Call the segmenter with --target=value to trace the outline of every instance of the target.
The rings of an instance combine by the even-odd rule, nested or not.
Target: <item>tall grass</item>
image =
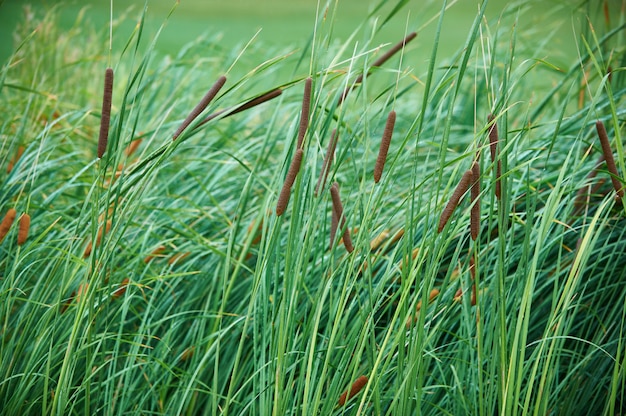
[[[497,16],[485,16],[486,2],[480,4],[465,42],[454,57],[438,56],[438,41],[449,4],[444,1],[438,14],[407,19],[403,0],[386,7],[386,1],[373,2],[368,20],[347,41],[333,38],[335,2],[321,3],[309,43],[274,55],[252,41],[234,51],[222,51],[214,38],[202,38],[170,57],[153,52],[159,37],[144,39],[145,9],[137,15],[137,28],[123,49],[108,53],[109,28],[98,31],[79,20],[71,30],[60,32],[55,12],[27,14],[18,31],[15,52],[0,73],[0,164],[13,168],[0,170],[0,212],[29,213],[29,237],[18,244],[18,226],[9,227],[0,245],[0,407],[3,414],[288,414],[475,415],[622,414],[626,411],[626,245],[624,209],[609,181],[625,182],[596,161],[603,150],[594,128],[598,120],[605,124],[618,170],[624,174],[624,11],[609,1],[609,20],[600,2],[582,2],[566,22],[547,14],[535,30],[518,32],[519,22],[532,17],[532,3],[512,3]],[[382,66],[373,65],[397,39],[381,46],[370,41],[381,24],[406,23],[436,35],[432,46],[414,41]],[[328,164],[328,181],[341,183],[342,213],[354,250],[349,253],[339,240],[329,246],[333,200],[329,191],[313,195],[334,129],[337,137]],[[480,171],[480,234],[469,229],[472,200],[463,197],[440,234],[437,223],[464,171]],[[101,159],[97,158],[102,72],[109,65],[115,70],[108,145]],[[553,61],[555,51],[545,31],[569,24],[580,55],[566,67]],[[223,75],[230,81],[173,142],[170,138],[214,80]],[[398,113],[383,173],[377,185],[371,181],[386,117],[392,110]],[[274,208],[295,151],[306,154],[290,188],[289,208],[279,218]],[[303,79],[312,78],[311,106],[302,150],[298,150]],[[490,147],[489,132],[498,125],[497,153],[493,159],[474,156]],[[283,94],[259,107],[246,106],[251,100],[280,88]],[[338,106],[338,100],[360,73],[361,84]],[[426,48],[427,63],[416,58]],[[292,78],[277,79],[288,68]]]

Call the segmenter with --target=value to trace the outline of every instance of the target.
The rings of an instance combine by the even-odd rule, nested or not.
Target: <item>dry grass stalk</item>
[[[151,253],[144,258],[144,263],[148,263],[154,259],[155,257],[159,257],[161,254],[165,252],[166,248],[166,247],[161,245],[153,250]]]
[[[278,199],[276,210],[276,213],[279,217],[283,214],[287,207],[290,197],[291,189],[295,181],[295,179],[300,170],[301,165],[303,156],[303,149],[298,148],[295,153],[294,157],[290,166],[285,180]]]
[[[343,206],[340,198],[339,191],[339,185],[335,182],[331,187],[330,191],[333,204],[333,210],[335,211],[336,215],[340,222],[339,228],[344,229],[343,236],[343,241],[347,251],[351,253],[354,249],[351,238],[349,229],[346,225],[346,220],[343,214]]]
[[[460,199],[463,195],[468,189],[473,179],[472,170],[467,170],[463,175],[459,183],[455,189],[448,203],[441,214],[439,223],[438,228],[438,234],[442,231],[457,206],[459,205]]]
[[[300,121],[297,139],[297,147],[298,149],[302,148],[307,128],[308,128],[310,111],[311,92],[312,86],[312,80],[310,77],[305,80],[305,84]]]
[[[182,123],[176,131],[173,136],[173,140],[176,140],[179,136],[200,114],[210,103],[215,97],[220,90],[224,85],[226,81],[226,76],[221,76],[214,84]]]
[[[30,225],[31,220],[29,214],[25,213],[20,217],[19,226],[17,244],[22,246],[26,241],[28,237]]]
[[[409,42],[417,36],[417,32],[410,32],[403,40],[396,44],[386,52],[371,65],[370,69],[374,67],[378,67],[382,65],[405,46]],[[343,92],[338,101],[337,106],[340,106],[345,99],[349,93],[354,87],[362,82],[363,75],[359,75],[356,79],[351,86],[346,87]],[[368,76],[371,71],[368,70]]]
[[[7,174],[10,174],[13,169],[14,166],[19,160],[23,154],[25,150],[25,147],[20,145],[12,159],[8,162],[7,169]]]
[[[112,68],[106,68],[105,73],[104,88],[101,115],[101,120],[97,153],[99,158],[101,158],[106,150],[108,142],[108,137],[110,121],[112,98],[113,77],[114,73]]]
[[[493,123],[489,129],[489,137],[490,145],[491,161],[496,163],[496,174],[495,195],[499,201],[501,197],[501,184],[500,179],[502,174],[501,169],[501,161],[498,155],[499,136],[498,132],[497,123],[495,122],[495,118],[493,114],[489,114],[488,119],[488,123]]]
[[[328,175],[330,171],[330,165],[334,157],[334,155],[338,138],[336,129],[334,129],[331,136],[323,163],[321,172],[314,190],[314,196],[318,196],[319,190],[324,188]]]
[[[474,241],[478,238],[480,231],[480,172],[479,159],[480,153],[477,153],[477,160],[474,161],[471,168],[472,172],[473,182],[471,188],[471,197],[472,205],[471,210],[470,225],[471,237]]]
[[[17,212],[14,208],[10,208],[5,215],[0,225],[0,243],[3,241],[10,229],[16,217]]]
[[[113,299],[115,299],[121,297],[126,291],[129,282],[129,278],[124,278],[117,289],[111,295]]]
[[[605,127],[602,121],[596,121],[596,127],[597,133],[601,144],[608,171],[611,175],[611,179],[614,189],[621,200],[624,196],[623,186],[618,178],[619,177],[617,169],[608,137]]]
[[[360,376],[352,385],[349,390],[342,393],[338,401],[339,406],[344,406],[346,402],[359,393],[366,385],[368,381],[368,376]]]
[[[261,95],[252,99],[237,107],[233,109],[226,109],[215,112],[207,116],[199,125],[202,125],[223,114],[225,115],[221,118],[225,118],[236,114],[276,98],[282,94],[282,90],[278,88]]]
[[[374,180],[377,184],[381,179],[388,152],[391,140],[396,119],[396,112],[392,110],[389,114],[387,120],[383,134],[381,142],[377,159],[374,170]]]

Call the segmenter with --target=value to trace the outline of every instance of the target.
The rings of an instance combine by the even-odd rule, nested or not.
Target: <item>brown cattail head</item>
[[[607,79],[610,84],[612,81],[612,75],[613,71],[612,66],[609,65],[607,68],[607,74],[608,78]]]
[[[283,214],[287,207],[290,197],[290,193],[296,177],[300,169],[303,156],[303,149],[298,148],[295,153],[294,157],[290,166],[285,180],[278,199],[276,210],[276,213],[279,217]]]
[[[360,376],[352,385],[349,390],[342,393],[338,401],[339,406],[344,406],[348,400],[356,395],[364,388],[368,381],[368,376]]]
[[[0,243],[2,242],[9,231],[16,217],[17,212],[14,208],[10,208],[5,215],[1,223],[0,224]]]
[[[472,182],[473,178],[472,171],[468,169],[463,175],[459,183],[455,189],[448,203],[444,209],[441,215],[438,227],[439,234],[443,229],[451,216],[453,212],[458,205],[462,196],[469,188]]]
[[[223,118],[225,118],[249,109],[256,106],[271,100],[281,95],[283,91],[279,88],[275,89],[250,100],[239,106],[233,109],[226,109],[215,112],[203,119],[200,125],[202,125],[223,114],[224,114]]]
[[[339,186],[336,181],[331,187],[330,191],[334,210],[339,221],[339,228],[344,229],[343,236],[343,241],[347,251],[351,253],[354,249],[351,238],[349,228],[345,225],[346,221],[343,215],[343,206],[340,198],[339,191]]]
[[[121,297],[126,291],[129,282],[129,278],[124,278],[117,289],[111,295],[113,299],[115,299]]]
[[[379,182],[381,178],[386,160],[387,155],[396,119],[396,112],[392,110],[389,114],[387,120],[384,131],[379,150],[379,152],[374,170],[374,178],[375,184]]]
[[[18,245],[23,245],[26,241],[28,237],[29,230],[30,224],[30,218],[29,214],[25,213],[20,217],[18,236],[18,240],[17,241]]]
[[[323,163],[321,172],[319,177],[314,191],[314,195],[318,196],[319,189],[324,187],[327,179],[328,174],[330,170],[330,165],[334,156],[335,151],[338,138],[336,129],[334,129],[331,135],[326,154]]]
[[[141,138],[134,140],[130,143],[125,151],[125,155],[128,157],[135,153],[137,149],[138,149],[142,142]]]
[[[473,182],[471,188],[471,196],[472,204],[470,222],[470,226],[471,236],[473,240],[477,240],[480,230],[480,166],[477,160],[473,162],[471,170],[472,172]]]
[[[148,263],[154,259],[154,258],[159,256],[166,251],[166,247],[161,245],[156,248],[148,255],[144,258],[144,263]]]
[[[496,172],[495,195],[499,201],[501,197],[501,184],[500,179],[502,174],[501,169],[501,161],[498,157],[498,148],[499,138],[497,124],[495,121],[495,118],[493,114],[488,114],[488,123],[494,123],[489,127],[489,132],[490,150],[492,163],[497,160],[496,167]]]
[[[371,67],[378,67],[382,65],[405,46],[409,42],[417,36],[417,32],[410,32],[403,40],[396,44],[386,52],[382,56],[372,63]],[[349,93],[356,85],[361,83],[364,75],[359,75],[353,83],[352,85],[345,88],[338,101],[337,106],[341,105]]]
[[[305,80],[305,84],[300,121],[297,139],[297,147],[298,149],[302,148],[306,131],[308,127],[310,110],[311,93],[312,85],[312,80],[310,77]]]
[[[14,166],[19,160],[23,154],[25,150],[24,146],[20,145],[12,159],[10,160],[7,166],[7,174],[10,174],[13,169]]]
[[[112,225],[112,221],[111,220],[107,220],[106,224],[98,229],[98,231],[96,239],[96,247],[99,247],[104,237],[110,230]],[[84,255],[85,258],[89,256],[92,252],[93,246],[92,242],[89,242],[85,250]]]
[[[618,173],[606,130],[604,124],[600,121],[596,121],[596,127],[597,133],[601,144],[608,171],[611,175],[611,179],[615,190],[621,200],[624,196],[624,192],[623,187],[618,177]]]
[[[173,140],[176,140],[179,136],[200,114],[210,103],[225,84],[226,80],[226,76],[221,76],[214,84],[182,123],[176,131],[173,136]]]
[[[181,253],[176,253],[169,258],[168,263],[170,265],[177,264],[175,263],[180,263],[185,259],[192,253],[188,252],[179,252]]]
[[[109,67],[105,69],[105,74],[103,98],[101,116],[101,121],[97,153],[98,151],[98,158],[101,158],[106,150],[108,139],[112,100],[113,74],[113,69]]]
[[[333,244],[335,240],[336,234],[339,224],[339,218],[337,215],[337,213],[333,207],[331,215],[331,219],[330,238],[330,244],[329,248],[332,249]]]

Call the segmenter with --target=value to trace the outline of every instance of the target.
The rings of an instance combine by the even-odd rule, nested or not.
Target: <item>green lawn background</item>
[[[262,29],[257,39],[262,45],[285,49],[289,47],[302,47],[312,35],[318,2],[314,0],[180,0],[172,17],[168,22],[157,44],[157,50],[164,53],[175,54],[181,47],[201,35],[220,35],[225,48],[240,47],[253,37],[258,29]],[[92,0],[59,2],[48,0],[0,0],[0,62],[4,63],[10,55],[15,43],[12,35],[18,22],[23,19],[25,6],[29,4],[34,11],[53,6],[58,6],[62,27],[70,28],[75,24],[79,11],[86,7],[83,19],[107,31],[110,13],[110,2],[106,0]],[[423,62],[429,58],[435,33],[436,22],[427,23],[441,10],[442,0],[427,1],[409,0],[399,16],[408,16],[406,21],[400,22],[397,16],[380,30],[375,38],[379,43],[396,42],[408,31],[418,30],[418,38],[413,44]],[[520,28],[532,34],[529,43],[542,41],[550,37],[564,56],[551,56],[552,62],[570,63],[576,52],[571,28],[580,23],[571,21],[569,10],[574,6],[563,6],[563,2],[548,0],[534,6],[532,15],[537,16],[554,13],[554,21],[559,23],[559,27],[545,27],[527,19],[520,23]],[[479,4],[478,0],[460,0],[452,4],[445,17],[439,52],[439,57],[447,57],[462,47]],[[339,0],[334,25],[333,37],[343,41],[364,21],[373,2],[361,0]],[[127,12],[129,17],[114,33],[114,48],[121,48],[132,32],[137,17],[145,4],[144,0],[115,1],[112,6],[114,19]],[[177,1],[172,0],[148,0],[147,35],[151,38]],[[486,15],[487,20],[497,19],[510,1],[504,0],[489,0]],[[399,1],[389,1],[378,14],[382,20]],[[355,41],[363,42],[371,30],[365,29],[356,34]]]

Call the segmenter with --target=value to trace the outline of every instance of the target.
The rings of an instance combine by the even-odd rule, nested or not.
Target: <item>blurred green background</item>
[[[147,36],[153,35],[176,4],[176,8],[160,37],[157,47],[160,52],[174,54],[185,44],[199,36],[221,34],[223,47],[230,47],[246,43],[258,30],[262,29],[257,39],[262,44],[280,48],[294,46],[303,46],[313,33],[318,4],[317,0],[179,0],[148,0]],[[35,12],[53,6],[58,8],[62,26],[69,29],[74,25],[81,9],[85,8],[83,21],[90,22],[107,34],[111,3],[107,0],[91,0],[58,2],[49,0],[0,0],[0,62],[5,63],[15,45],[13,34],[17,24],[23,19],[26,4]],[[532,13],[525,13],[518,30],[531,38],[526,42],[540,42],[551,36],[552,49],[563,56],[550,56],[554,60],[570,63],[576,50],[572,29],[580,25],[572,16],[569,1],[532,1]],[[398,3],[406,3],[402,10],[378,32],[375,42],[398,42],[406,31],[418,30],[418,38],[414,43],[426,59],[430,56],[436,25],[434,17],[441,8],[442,0],[390,0],[375,14],[380,17],[379,24]],[[461,0],[452,4],[445,16],[439,53],[438,57],[445,57],[462,47],[479,5],[479,0]],[[333,38],[344,40],[365,21],[368,13],[378,1],[356,0],[336,0],[336,11],[332,32]],[[145,4],[145,0],[113,0],[113,19],[126,14],[128,18],[114,33],[114,49],[123,46],[133,29],[137,18]],[[485,19],[495,23],[505,9],[515,13],[516,6],[507,0],[489,0]],[[363,41],[374,23],[373,18],[366,23],[370,25],[358,32],[355,40]],[[332,11],[327,14],[326,25],[330,20]],[[510,29],[510,19],[505,26]],[[546,26],[546,20],[553,22]]]

